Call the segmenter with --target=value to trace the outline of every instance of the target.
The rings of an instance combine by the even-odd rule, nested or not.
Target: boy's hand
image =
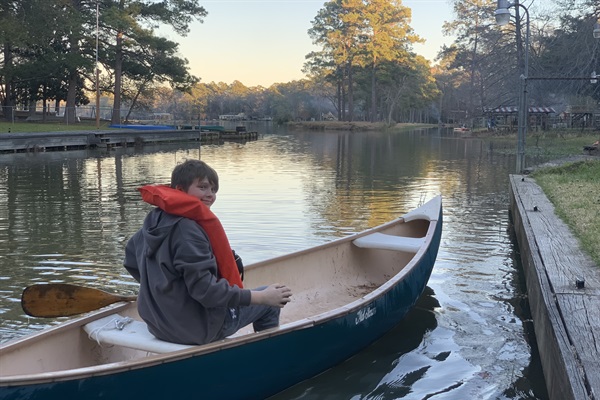
[[[260,304],[283,308],[291,299],[292,293],[290,289],[286,286],[281,284],[272,284],[263,290],[259,291],[252,291],[251,298],[251,304]]]

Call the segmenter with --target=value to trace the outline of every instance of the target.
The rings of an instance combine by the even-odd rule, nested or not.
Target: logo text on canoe
[[[358,311],[355,321],[355,324],[358,324],[370,318],[375,315],[376,311],[376,307],[368,307]]]

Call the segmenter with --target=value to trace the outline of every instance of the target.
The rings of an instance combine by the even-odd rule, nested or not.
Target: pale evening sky
[[[202,24],[194,22],[187,37],[182,37],[172,34],[166,35],[170,39],[180,43],[180,55],[189,60],[190,72],[201,79],[202,83],[223,82],[230,84],[236,79],[248,87],[261,85],[268,88],[271,84],[301,79],[305,77],[301,70],[305,60],[305,55],[316,49],[307,33],[312,21],[326,1],[320,0],[207,0],[200,3],[209,13]],[[401,3],[412,10],[412,29],[427,42],[423,45],[416,44],[413,49],[419,54],[432,61],[443,44],[449,45],[453,39],[442,35],[442,23],[453,19],[452,9],[448,0],[405,0]]]

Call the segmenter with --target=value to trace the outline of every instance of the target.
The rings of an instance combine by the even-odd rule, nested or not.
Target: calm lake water
[[[255,127],[263,136],[254,142],[205,145],[190,143],[124,149],[0,155],[0,343],[40,330],[61,321],[26,317],[20,307],[20,294],[25,286],[43,282],[70,282],[125,294],[135,294],[138,286],[121,265],[126,240],[138,229],[150,206],[142,202],[136,188],[148,183],[168,183],[173,166],[187,158],[200,158],[215,168],[220,176],[220,190],[213,211],[220,217],[233,247],[247,264],[316,245],[391,220],[438,194],[443,194],[444,228],[441,248],[427,290],[412,313],[394,330],[355,357],[322,374],[273,397],[274,399],[547,399],[547,395],[537,353],[516,247],[508,215],[508,175],[514,171],[515,158],[497,154],[478,139],[463,139],[448,130],[426,129],[407,132],[320,132],[286,131],[263,125]]]

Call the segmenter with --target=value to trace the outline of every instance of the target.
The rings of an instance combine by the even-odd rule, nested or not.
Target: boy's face
[[[198,178],[192,182],[186,193],[197,198],[210,208],[216,200],[216,191],[214,190],[214,186],[210,184],[207,178],[200,179]]]

